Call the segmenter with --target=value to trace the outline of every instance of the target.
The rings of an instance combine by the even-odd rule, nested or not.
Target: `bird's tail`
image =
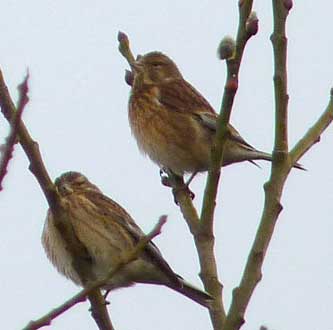
[[[254,161],[255,160],[263,160],[272,161],[272,155],[268,153],[262,152],[257,150],[253,150],[249,152],[249,157],[248,161],[249,161],[255,165],[258,166]],[[292,166],[295,168],[306,171],[306,167],[305,169],[300,163],[296,163]]]
[[[171,288],[187,297],[201,305],[208,308],[210,307],[214,298],[209,294],[192,285],[181,278],[179,276],[179,281],[181,285],[177,286],[170,286]]]

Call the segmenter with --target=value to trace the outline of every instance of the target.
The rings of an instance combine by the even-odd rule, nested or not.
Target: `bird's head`
[[[139,80],[141,84],[152,85],[161,83],[170,82],[173,80],[182,79],[182,75],[174,62],[167,56],[159,52],[150,52],[143,56],[138,56],[137,60],[130,66],[134,72],[134,79]]]
[[[61,196],[65,196],[74,193],[80,193],[89,191],[93,191],[100,192],[100,190],[94,185],[82,174],[78,172],[71,171],[65,173],[58,177],[55,181],[55,185],[58,191]]]

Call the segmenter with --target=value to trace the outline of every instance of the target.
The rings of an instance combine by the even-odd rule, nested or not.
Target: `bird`
[[[124,208],[110,198],[103,194],[99,188],[88,180],[86,176],[78,172],[71,171],[63,174],[55,180],[55,186],[63,204],[66,205],[66,219],[71,225],[73,229],[73,234],[81,243],[84,247],[91,275],[86,279],[88,283],[105,278],[119,260],[133,249],[140,239],[146,236]],[[109,291],[119,288],[131,286],[137,283],[146,283],[166,286],[180,293],[201,305],[209,308],[213,299],[211,295],[195,287],[174,272],[154,243],[149,241],[137,259],[129,263],[111,277],[103,289]],[[61,233],[55,226],[56,217],[49,208],[42,234],[42,244],[48,257],[58,271],[78,285],[85,285],[73,267],[74,257],[70,255],[66,247],[65,241]]]
[[[211,148],[216,131],[218,115],[206,99],[187,81],[183,77],[175,62],[163,53],[154,51],[138,57],[130,64],[132,75],[127,72],[127,81],[131,86],[128,109],[128,116],[131,129],[141,152],[146,155],[162,169],[166,169],[176,175],[192,174],[192,178],[196,173],[209,171]],[[248,161],[256,165],[255,160],[263,160],[272,161],[271,154],[257,150],[243,139],[237,130],[229,123],[227,140],[224,147],[223,166],[245,161]],[[302,165],[296,163],[294,167],[303,169]]]

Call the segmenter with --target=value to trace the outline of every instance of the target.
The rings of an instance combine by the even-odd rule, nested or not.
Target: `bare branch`
[[[289,11],[280,0],[273,0],[273,10],[274,28],[271,37],[271,41],[273,46],[274,58],[274,74],[275,108],[275,142],[274,146],[272,167],[281,166],[286,166],[288,159],[288,103],[289,97],[287,93],[287,48],[286,25],[286,21]]]
[[[28,131],[21,120],[18,125],[18,129],[19,141],[23,148],[30,162],[30,169],[35,176],[39,183],[50,206],[54,206],[57,199],[57,195],[54,186],[42,161],[41,155],[39,151],[38,145],[31,137]],[[1,110],[3,114],[9,123],[13,122],[16,113],[16,109],[14,104],[9,94],[8,89],[4,81],[3,76],[0,70],[0,104]]]
[[[333,120],[332,91],[331,94],[331,99],[326,110],[316,123],[296,145],[289,155],[288,152],[287,109],[288,104],[287,85],[286,55],[287,49],[285,30],[287,16],[289,11],[292,7],[290,3],[282,0],[273,0],[274,26],[274,31],[271,39],[273,44],[275,64],[274,86],[275,92],[276,119],[275,134],[274,159],[272,167],[272,173],[269,181],[264,185],[265,193],[265,204],[259,227],[247,261],[245,269],[239,286],[233,290],[233,298],[225,324],[224,330],[236,330],[240,328],[244,322],[244,317],[247,306],[254,291],[262,276],[262,265],[279,215],[282,210],[282,206],[280,203],[283,187],[291,168],[296,162],[319,138],[321,134]]]
[[[290,169],[286,155],[288,156],[287,131],[287,105],[288,101],[287,90],[286,51],[286,45],[285,26],[288,13],[281,0],[273,0],[274,26],[274,30],[272,38],[274,52],[275,66],[274,84],[276,113],[275,148],[274,146],[275,160],[272,166],[272,173],[269,181],[264,185],[265,193],[265,203],[261,221],[254,242],[250,251],[243,275],[239,286],[233,290],[233,295],[231,305],[226,320],[224,330],[238,330],[245,321],[244,318],[246,309],[253,293],[262,276],[262,266],[275,226],[277,220],[282,208],[280,201],[285,181],[289,173]],[[277,156],[282,156],[279,160]]]
[[[174,199],[179,206],[182,214],[189,228],[189,229],[193,236],[197,235],[199,228],[199,217],[193,203],[188,191],[188,188],[185,183],[183,177],[176,176],[170,171],[165,170],[168,175],[168,181],[170,185],[173,189],[172,190],[174,197]]]
[[[28,325],[23,328],[23,330],[35,330],[47,325],[50,325],[52,320],[65,312],[78,303],[85,301],[86,297],[95,290],[102,287],[107,284],[110,279],[125,266],[136,259],[137,259],[149,241],[161,233],[161,229],[168,217],[164,215],[160,217],[158,222],[151,232],[142,238],[140,240],[135,247],[120,260],[112,269],[104,279],[95,282],[91,284],[69,299],[61,305],[55,308],[40,318],[34,321],[30,321]]]
[[[92,291],[88,294],[88,298],[90,302],[91,306],[91,314],[95,321],[99,329],[108,330],[114,330],[107,308],[106,302],[104,297],[102,294],[100,289],[96,289]]]
[[[221,165],[223,161],[223,152],[224,146],[228,132],[228,125],[235,95],[238,87],[238,75],[243,54],[247,42],[253,34],[248,31],[247,26],[248,21],[252,8],[253,1],[249,0],[245,0],[243,1],[239,1],[239,22],[236,45],[235,55],[227,60],[227,75],[219,118],[218,117],[216,136],[212,148],[210,169],[208,175],[201,215],[202,226],[200,230],[205,231],[209,234],[212,232],[213,218],[214,218],[215,202],[221,170]]]
[[[317,121],[300,140],[294,147],[290,152],[290,160],[291,166],[297,162],[315,143],[319,142],[321,134],[323,133],[328,126],[332,123],[333,119],[333,87],[330,93],[330,99],[328,105],[326,109]]]
[[[211,165],[208,174],[200,220],[201,220],[200,233],[197,246],[201,265],[201,277],[206,290],[214,296],[214,305],[210,312],[211,317],[214,329],[222,329],[226,316],[223,304],[222,293],[223,285],[219,282],[215,255],[214,252],[214,245],[213,222],[216,203],[216,198],[223,159],[223,152],[228,133],[228,126],[234,99],[238,86],[238,74],[243,54],[247,41],[255,34],[253,26],[259,22],[252,19],[250,23],[248,21],[252,8],[253,0],[246,0],[244,1],[239,1],[239,23],[236,41],[236,46],[235,55],[227,60],[227,75],[219,118],[218,118],[216,135],[212,146],[211,159]]]
[[[0,192],[2,189],[2,182],[7,172],[7,168],[13,152],[15,143],[16,143],[18,134],[18,129],[22,114],[25,107],[29,100],[28,95],[29,90],[28,85],[29,73],[27,73],[22,83],[18,86],[19,92],[19,98],[17,107],[17,111],[11,123],[11,127],[10,132],[6,140],[2,156],[0,163]]]

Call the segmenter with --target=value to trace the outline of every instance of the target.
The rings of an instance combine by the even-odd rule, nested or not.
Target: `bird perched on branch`
[[[91,275],[86,279],[88,283],[105,278],[116,264],[135,247],[144,234],[131,217],[121,206],[105,195],[83,175],[77,172],[67,172],[62,175],[54,182],[66,211],[66,220],[71,225],[73,233],[73,240],[76,239],[82,244]],[[162,256],[158,248],[150,241],[136,260],[127,264],[110,279],[104,289],[109,290],[133,285],[137,282],[164,285],[184,295],[202,305],[208,307],[213,298],[207,293],[191,285],[174,272]],[[56,218],[49,209],[42,235],[42,242],[47,255],[58,271],[77,284],[84,286],[83,282],[73,266],[73,258],[66,248],[66,243],[62,234],[55,225]]]
[[[151,52],[143,56],[138,57],[131,65],[133,76],[127,76],[127,82],[132,85],[131,93],[129,101],[129,120],[132,132],[141,151],[146,154],[161,168],[165,168],[180,176],[189,173],[193,174],[209,170],[212,143],[217,127],[217,114],[205,98],[189,83],[185,80],[174,62],[167,56],[159,52]],[[229,124],[228,128],[229,132],[225,146],[222,166],[226,166],[237,162],[248,161],[252,163],[256,160],[263,160],[272,161],[272,155],[257,150],[245,141],[233,126]],[[295,163],[295,167],[303,169],[301,165]]]

